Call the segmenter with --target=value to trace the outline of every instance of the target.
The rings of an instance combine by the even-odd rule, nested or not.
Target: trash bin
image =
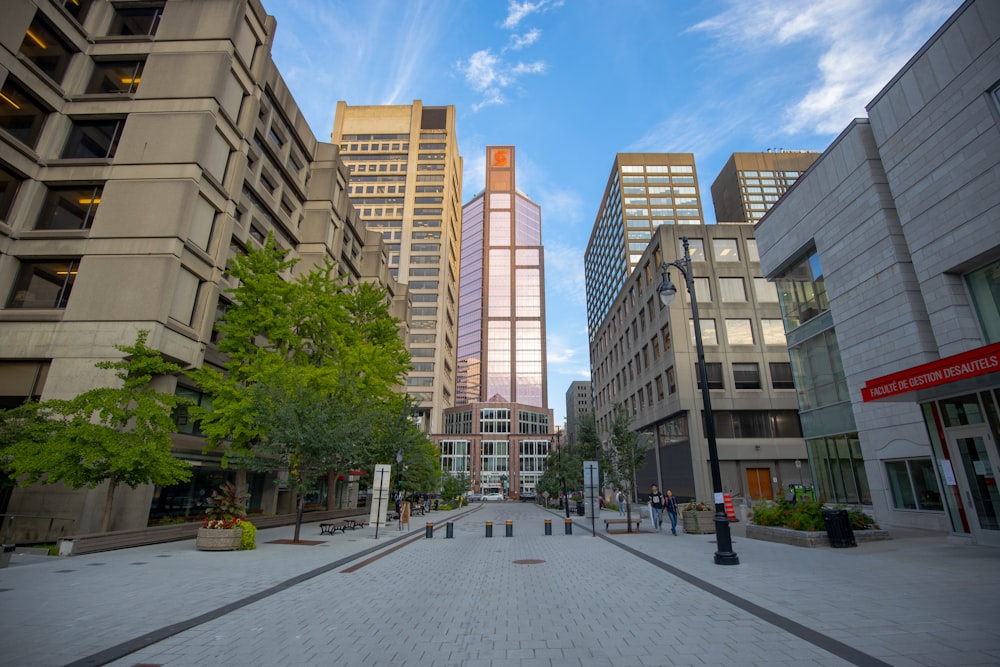
[[[850,522],[848,511],[844,509],[824,509],[822,513],[831,547],[837,548],[852,547],[856,547],[857,545]]]
[[[577,501],[576,506],[576,511],[579,516],[584,516],[585,514],[585,506],[583,502],[581,501]]]

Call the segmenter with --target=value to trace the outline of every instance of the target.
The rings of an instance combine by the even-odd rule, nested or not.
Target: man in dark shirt
[[[651,485],[651,491],[647,499],[647,503],[650,508],[651,519],[655,530],[660,530],[662,522],[662,515],[664,504],[664,497],[659,491],[657,485]]]

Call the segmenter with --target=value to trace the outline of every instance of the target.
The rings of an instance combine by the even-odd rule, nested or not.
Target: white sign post
[[[378,528],[386,526],[387,513],[390,501],[389,494],[389,482],[391,478],[391,464],[376,464],[374,471],[369,523],[375,526],[375,539],[378,539]]]

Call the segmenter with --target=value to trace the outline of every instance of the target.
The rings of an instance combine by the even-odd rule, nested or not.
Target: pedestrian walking
[[[657,485],[653,484],[651,487],[651,491],[647,499],[647,503],[650,513],[651,521],[655,530],[660,530],[662,523],[662,514],[664,506],[664,498],[663,494],[659,492]]]
[[[625,504],[626,500],[625,495],[622,490],[618,490],[616,494],[616,501],[618,508],[618,512],[620,516],[625,516],[626,512]]]
[[[677,534],[676,530],[678,513],[678,503],[671,490],[666,490],[665,503],[665,509],[671,524],[671,533],[676,536]]]

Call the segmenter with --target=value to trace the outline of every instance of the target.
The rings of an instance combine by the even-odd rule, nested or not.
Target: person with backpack
[[[620,516],[625,516],[626,512],[625,505],[626,499],[625,495],[622,490],[618,490],[615,497],[618,508],[618,512]]]

